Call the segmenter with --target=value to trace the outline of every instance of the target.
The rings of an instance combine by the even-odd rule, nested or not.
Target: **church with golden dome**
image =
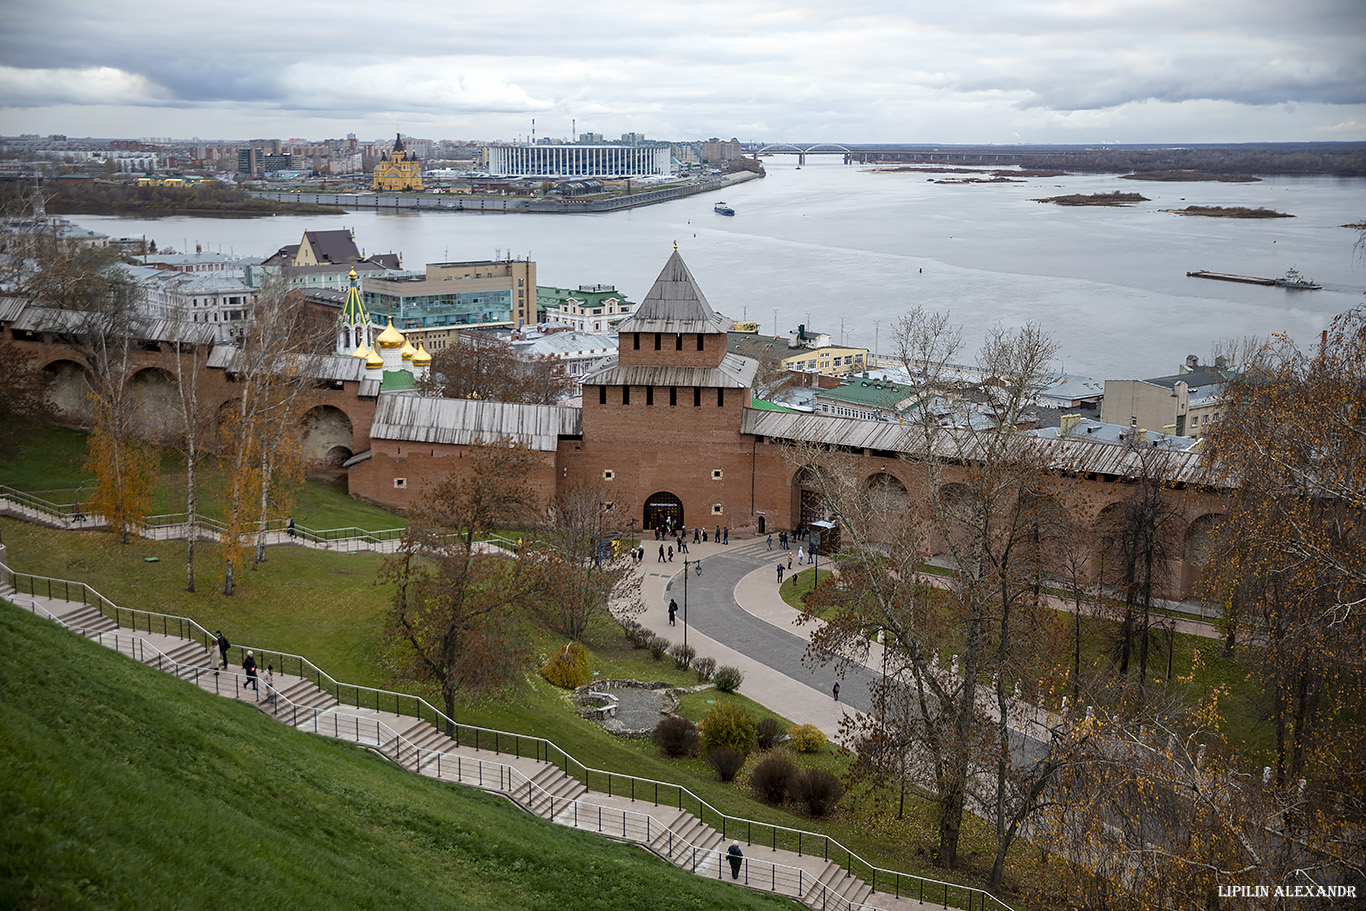
[[[402,142],[401,133],[397,133],[395,142],[391,151],[382,157],[381,161],[375,165],[373,173],[373,188],[379,190],[419,192],[423,190],[421,163],[414,157],[410,157]]]
[[[378,336],[374,335],[368,312],[364,305],[356,272],[350,272],[350,285],[339,316],[336,353],[364,360],[366,374],[379,377],[381,392],[399,392],[412,389],[428,375],[432,358],[422,344],[415,348],[393,325],[391,319]]]

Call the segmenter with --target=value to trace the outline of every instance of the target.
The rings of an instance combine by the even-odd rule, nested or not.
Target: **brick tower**
[[[757,362],[726,351],[729,320],[717,314],[709,305],[676,248],[658,278],[633,315],[619,326],[619,363],[587,378],[584,384],[582,454],[565,460],[584,481],[600,482],[614,510],[626,510],[643,527],[747,527],[753,522],[752,446],[740,432],[743,409],[749,405]]]

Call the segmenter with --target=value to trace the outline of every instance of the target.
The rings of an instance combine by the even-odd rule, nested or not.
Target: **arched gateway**
[[[662,526],[671,530],[681,529],[684,525],[684,511],[681,499],[670,492],[662,491],[650,495],[645,501],[643,520],[645,529],[653,530]]]

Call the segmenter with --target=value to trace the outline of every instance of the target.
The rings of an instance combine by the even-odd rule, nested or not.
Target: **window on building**
[[[676,333],[676,340],[675,351],[681,351],[683,347],[683,341],[681,333]]]
[[[704,336],[701,332],[697,336],[696,351],[704,351]]]
[[[670,406],[677,406],[677,387],[671,386],[669,389],[669,402]]]
[[[653,386],[646,386],[646,405],[651,407],[654,403],[654,397]]]
[[[622,386],[622,405],[630,405],[630,386]]]
[[[599,404],[604,405],[607,403],[607,386],[599,386]]]
[[[719,469],[713,469],[711,474],[712,480],[719,480],[723,479],[723,470]]]
[[[694,407],[700,407],[701,403],[701,387],[693,387],[694,393]]]
[[[661,350],[662,334],[658,332],[654,333],[654,349],[657,351]]]
[[[604,480],[612,480],[614,477],[614,470],[603,470],[602,476]]]
[[[633,333],[633,346],[634,350],[640,350],[640,333],[636,332],[637,333]]]
[[[724,407],[724,388],[717,388],[717,407]]]

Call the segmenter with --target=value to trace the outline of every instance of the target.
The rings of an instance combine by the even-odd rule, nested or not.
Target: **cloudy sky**
[[[568,137],[572,126],[614,137],[631,130],[664,140],[738,136],[742,140],[1005,143],[1297,141],[1366,140],[1366,0],[795,0],[665,3],[599,0],[440,4],[392,0],[244,0],[217,4],[70,0],[20,5],[10,0],[0,45],[0,134],[63,132],[73,136],[213,138],[387,136],[395,130],[427,138],[512,139],[529,135]]]

